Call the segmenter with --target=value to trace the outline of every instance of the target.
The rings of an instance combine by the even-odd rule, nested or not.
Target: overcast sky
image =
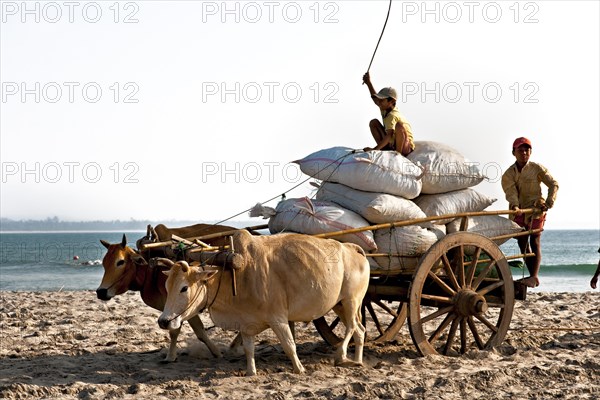
[[[155,219],[221,220],[288,190],[305,178],[290,162],[323,148],[338,146],[361,148],[372,144],[367,122],[379,116],[361,79],[368,66],[387,13],[388,1],[208,2],[197,1],[71,2],[41,2],[1,1],[0,76],[2,91],[0,116],[2,180],[0,211],[1,217],[35,219],[55,216],[67,220]],[[375,87],[396,86],[401,97],[397,106],[413,127],[415,139],[447,143],[481,166],[491,179],[476,189],[498,199],[492,209],[507,208],[498,178],[514,160],[510,150],[513,139],[524,135],[533,141],[532,160],[544,164],[561,184],[555,208],[550,211],[546,228],[599,228],[599,131],[599,3],[595,1],[472,2],[394,1],[388,25],[370,71]],[[307,182],[288,194],[288,198],[312,194]]]

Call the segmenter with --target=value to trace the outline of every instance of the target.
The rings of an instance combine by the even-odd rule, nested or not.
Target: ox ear
[[[124,233],[123,235],[121,245],[122,248],[124,249],[126,247],[127,243],[126,235]]]
[[[104,240],[100,240],[100,242],[104,247],[108,249],[110,245],[110,243]]]

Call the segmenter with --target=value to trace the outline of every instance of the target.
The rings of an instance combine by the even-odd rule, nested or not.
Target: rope
[[[222,277],[224,272],[224,266],[219,277],[219,280],[216,293],[212,301],[209,306],[209,297],[210,297],[208,289],[208,284],[204,283],[204,284],[201,283],[191,302],[188,303],[188,304],[182,312],[171,318],[167,320],[169,324],[175,319],[179,317],[193,306],[197,299],[199,298],[203,287],[206,292],[206,301],[204,306],[198,311],[198,315],[213,304],[216,300],[221,284]]]
[[[333,161],[323,168],[322,170],[326,170],[330,166],[335,163],[337,163],[337,165],[329,175],[321,182],[327,182],[333,175],[342,164],[341,160],[342,160],[348,156],[355,153],[361,150],[352,150],[352,151],[344,155]],[[297,212],[283,229],[279,233],[285,232],[290,224],[299,216],[300,212]],[[310,200],[314,199],[318,193],[321,189],[320,186],[310,198]],[[310,176],[307,180],[312,178],[317,179],[313,177],[315,176]]]
[[[259,203],[262,205],[270,202],[280,197],[285,198],[285,194],[288,193],[312,179],[316,179],[314,175],[310,175],[310,176],[301,182],[295,185],[286,191],[267,200]],[[331,173],[324,181],[328,180],[342,164],[340,161],[346,157],[357,152],[363,150],[357,149],[350,152],[344,155],[333,161],[332,161],[321,170],[326,170],[330,166],[338,162],[338,164]],[[211,225],[218,225],[223,223],[229,220],[245,213],[249,212],[254,206],[247,209]],[[311,197],[317,196],[316,194]]]
[[[390,0],[389,6],[385,22],[383,28],[372,57],[368,67],[367,72],[369,72],[379,45],[385,30],[389,17],[391,9],[392,1],[393,0]]]

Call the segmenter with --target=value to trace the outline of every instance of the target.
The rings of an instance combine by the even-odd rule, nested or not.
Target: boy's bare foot
[[[522,283],[529,287],[534,288],[538,286],[539,286],[539,279],[536,277],[530,277],[520,280]]]

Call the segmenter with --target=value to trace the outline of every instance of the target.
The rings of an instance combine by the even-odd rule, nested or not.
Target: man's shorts
[[[545,222],[546,215],[544,212],[540,217],[536,218],[526,218],[527,216],[523,214],[515,216],[514,221],[516,223],[527,230],[539,229],[543,229]]]

